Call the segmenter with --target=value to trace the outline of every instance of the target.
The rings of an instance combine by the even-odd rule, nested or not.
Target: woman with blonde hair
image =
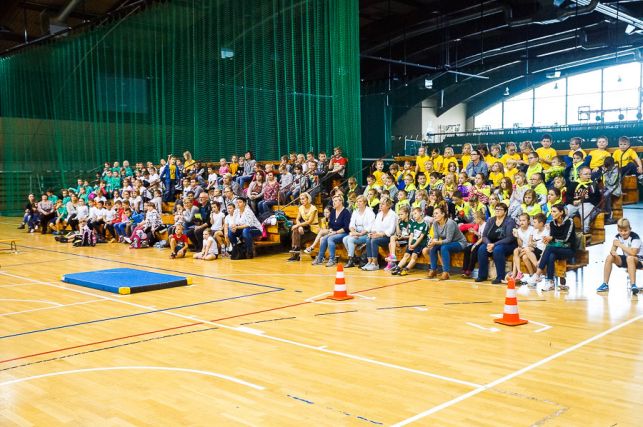
[[[196,162],[193,158],[191,153],[188,151],[183,152],[184,162],[183,168],[184,174],[192,173],[196,166]]]
[[[299,261],[302,245],[302,241],[310,241],[320,231],[318,213],[316,206],[312,202],[312,197],[308,192],[304,192],[299,195],[300,200],[300,204],[297,217],[294,224],[291,229],[291,240],[292,248],[290,252],[292,256],[286,261]]]

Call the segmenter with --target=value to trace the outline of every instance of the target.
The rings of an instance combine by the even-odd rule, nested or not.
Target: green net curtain
[[[349,159],[350,173],[358,172],[361,156],[359,90],[358,1],[330,0],[176,0],[159,4],[114,23],[0,60],[0,133],[2,141],[0,212],[20,207],[26,191],[41,191],[45,185],[69,185],[80,173],[101,165],[106,161],[158,161],[169,154],[190,151],[197,160],[216,160],[252,149],[261,160],[276,160],[285,153],[327,150],[340,145]]]

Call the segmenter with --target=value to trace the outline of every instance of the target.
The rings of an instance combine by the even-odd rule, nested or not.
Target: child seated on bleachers
[[[616,164],[621,172],[621,176],[638,175],[640,183],[643,179],[643,165],[638,155],[631,147],[629,137],[623,136],[618,139],[618,148],[612,155]]]
[[[542,209],[540,204],[538,201],[538,197],[536,193],[533,189],[528,189],[525,193],[523,197],[523,202],[521,205],[521,213],[525,213],[532,217],[538,213],[542,213]]]
[[[597,292],[605,292],[609,291],[609,280],[611,273],[613,263],[619,267],[627,269],[630,281],[632,295],[637,295],[641,289],[636,286],[636,270],[643,269],[643,245],[641,239],[638,234],[633,232],[629,220],[625,218],[620,218],[617,223],[618,234],[616,235],[604,264],[604,279],[602,284],[597,288]],[[618,253],[619,249],[621,253]]]
[[[508,275],[508,277],[513,277],[516,281],[520,281],[523,277],[523,273],[521,270],[521,260],[527,257],[528,248],[532,239],[533,228],[530,224],[530,216],[524,212],[519,215],[518,227],[513,230],[514,237],[516,237],[518,246],[513,250],[513,261],[512,270]]]
[[[402,258],[397,265],[390,270],[391,274],[404,276],[408,274],[411,269],[415,266],[418,257],[426,247],[426,243],[428,239],[428,227],[424,220],[424,214],[419,207],[412,210],[413,220],[409,225],[409,236],[406,250]]]
[[[592,181],[591,176],[591,170],[587,165],[580,168],[578,181],[571,184],[570,191],[567,197],[567,204],[566,208],[568,217],[572,218],[577,215],[580,216],[583,227],[583,233],[590,233],[590,224],[593,219],[594,208],[599,204],[601,195],[596,182]]]
[[[312,244],[305,249],[303,253],[311,254],[313,250],[320,242],[323,237],[329,234],[330,231],[329,224],[331,212],[330,207],[326,206],[324,209],[323,214],[323,218],[320,219],[319,230]]]
[[[482,242],[482,238],[486,224],[486,216],[484,212],[480,210],[478,210],[473,213],[473,222],[470,228],[466,231],[474,236],[474,243],[465,247],[464,249],[463,276],[470,279],[478,259],[477,253],[480,245]]]
[[[529,180],[530,185],[531,189],[533,189],[537,196],[536,201],[540,204],[546,203],[547,188],[544,182],[544,173],[534,173]]]
[[[602,169],[602,175],[603,191],[602,196],[604,201],[605,223],[607,225],[615,224],[617,222],[612,217],[612,197],[620,197],[622,193],[620,176],[618,167],[616,167],[614,159],[611,157],[606,157]]]
[[[516,160],[512,158],[507,160],[506,167],[505,166],[504,173],[505,177],[510,179],[512,183],[515,183],[515,175],[520,171],[517,167],[517,160]]]
[[[458,184],[457,189],[462,195],[463,199],[468,199],[470,191],[472,185],[466,172],[461,172],[458,176]]]
[[[572,154],[572,162],[571,166],[567,170],[566,175],[567,181],[574,182],[578,180],[580,168],[585,165],[584,155],[582,151],[577,151]]]
[[[546,218],[546,223],[550,223],[553,218],[551,215],[551,210],[553,206],[558,204],[563,203],[563,199],[562,199],[560,190],[554,187],[548,190],[547,198],[547,202],[542,205],[542,212]]]
[[[403,207],[399,212],[397,219],[396,232],[390,237],[389,246],[389,255],[384,259],[388,263],[384,270],[385,271],[389,271],[395,267],[397,262],[396,250],[400,247],[404,247],[407,245],[410,233],[410,209],[407,207]]]
[[[497,189],[500,185],[501,180],[504,178],[504,166],[500,161],[496,161],[495,163],[490,166],[489,181],[491,182],[492,190]]]
[[[442,188],[442,192],[443,198],[449,202],[452,200],[453,194],[458,188],[455,175],[452,173],[447,173],[444,178],[444,184]]]

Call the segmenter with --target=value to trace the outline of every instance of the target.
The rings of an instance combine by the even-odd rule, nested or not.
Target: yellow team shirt
[[[468,154],[464,154],[461,156],[462,168],[463,170],[466,169],[467,165],[469,164],[471,160],[471,156]]]
[[[456,166],[456,171],[458,168],[459,164],[456,158],[454,157],[447,157],[443,158],[443,163],[444,169],[443,173],[446,174],[448,171],[448,167],[450,163],[454,163]]]
[[[603,166],[605,158],[612,156],[607,150],[601,149],[597,149],[590,152],[589,155],[591,156],[590,167],[592,170],[597,169]]]
[[[519,172],[518,168],[513,168],[511,169],[506,169],[504,173],[505,177],[509,178],[513,184],[514,182],[515,184],[515,175]]]
[[[415,175],[415,171],[411,170],[404,170],[401,172],[399,172],[396,178],[396,180],[400,178],[399,177],[401,174],[402,176],[411,175],[415,180],[416,173]]]
[[[632,162],[634,162],[637,155],[635,151],[629,147],[624,153],[621,149],[617,149],[612,155],[615,161],[616,165],[620,168],[627,165]]]
[[[491,172],[489,175],[489,180],[491,180],[494,188],[500,186],[500,181],[504,178],[504,174],[501,172]]]
[[[376,185],[383,187],[383,184],[382,177],[384,173],[383,171],[375,170],[373,173],[374,178],[375,176],[376,181]]]
[[[518,161],[522,160],[520,154],[516,153],[515,153],[512,155],[505,153],[500,159],[500,160],[506,168],[507,162],[510,158],[511,159]]]
[[[535,216],[537,214],[542,213],[542,209],[540,204],[536,202],[532,206],[527,206],[524,202],[521,206],[522,210],[523,213],[527,213],[531,217]]]
[[[534,166],[529,166],[526,173],[526,176],[529,180],[533,174],[542,172],[544,168],[544,165],[539,163]]]
[[[543,147],[539,147],[536,151],[540,158],[546,160],[550,162],[557,154],[556,150],[550,147],[548,148]],[[548,164],[542,163],[543,169],[545,170],[549,169],[550,165]]]
[[[231,163],[229,164],[230,172],[233,176],[236,175],[237,171],[239,167],[239,164],[237,163]]]
[[[433,161],[434,166],[434,170],[440,173],[443,173],[443,166],[446,166],[444,162],[444,158],[440,155],[439,155],[434,158],[430,159]]]
[[[487,164],[489,168],[495,163],[502,160],[499,159],[491,155],[487,155],[484,159]]]
[[[423,173],[426,172],[425,166],[425,162],[432,159],[431,158],[431,157],[427,155],[423,155],[425,156],[416,156],[416,164],[419,168],[419,172]]]

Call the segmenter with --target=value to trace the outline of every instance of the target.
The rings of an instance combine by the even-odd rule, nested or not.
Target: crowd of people
[[[60,241],[74,240],[81,245],[108,240],[124,242],[135,248],[153,245],[170,247],[170,258],[185,257],[190,250],[195,259],[212,260],[221,257],[254,257],[254,240],[262,235],[264,223],[273,217],[273,206],[299,202],[298,213],[290,229],[292,246],[288,262],[299,261],[304,254],[314,254],[312,265],[336,266],[336,247],[343,244],[349,256],[344,267],[373,271],[380,269],[380,250],[386,254],[384,270],[396,275],[409,275],[422,254],[430,260],[429,278],[449,279],[452,254],[464,252],[463,275],[479,281],[505,282],[509,277],[546,290],[554,288],[554,261],[574,257],[580,239],[572,218],[581,217],[582,232],[589,233],[591,222],[600,210],[606,213],[606,224],[616,223],[611,217],[611,196],[620,196],[622,175],[643,175],[643,166],[627,137],[620,137],[615,153],[607,152],[608,138],[601,136],[596,139],[596,149],[585,152],[581,138],[571,138],[569,154],[560,156],[552,146],[552,137],[544,134],[536,149],[531,142],[498,144],[490,146],[465,144],[458,159],[452,148],[421,147],[414,161],[394,162],[385,170],[385,160],[374,161],[364,187],[346,173],[347,160],[338,146],[329,158],[324,152],[282,156],[278,165],[257,163],[250,152],[208,166],[194,160],[189,152],[161,160],[159,169],[151,162],[130,166],[129,162],[107,164],[94,183],[79,179],[75,187],[43,193],[39,202],[30,194],[21,228],[46,233],[51,230]],[[618,241],[608,265],[640,267],[643,254],[622,249],[627,239],[620,230],[630,231],[630,248],[640,248],[640,241],[626,220],[620,220]],[[161,213],[166,203],[173,203],[173,224],[163,224]],[[513,271],[505,272],[506,257],[513,257]],[[318,193],[322,201],[322,214],[314,202]],[[631,279],[632,292],[637,292],[635,272]],[[607,278],[598,291],[607,290]],[[624,259],[614,251],[621,247]],[[160,241],[166,229],[169,237]]]

